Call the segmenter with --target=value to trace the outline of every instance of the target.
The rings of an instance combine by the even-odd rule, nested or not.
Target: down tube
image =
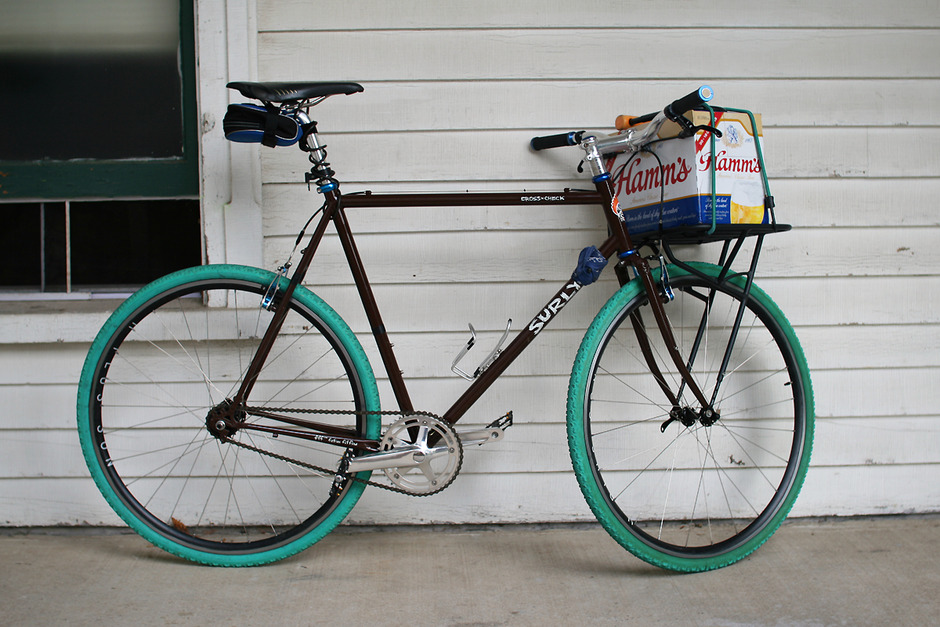
[[[512,206],[553,204],[608,206],[599,192],[566,189],[561,192],[462,192],[399,194],[374,194],[370,192],[344,194],[341,200],[341,209],[368,208],[494,206]],[[535,338],[554,316],[583,287],[573,281],[568,281],[529,324],[473,383],[444,415],[443,419],[451,424],[455,424]],[[410,401],[403,380],[388,372],[400,404],[404,403],[410,410]],[[382,332],[375,337],[381,352],[393,353],[383,325]],[[616,247],[612,237],[602,245],[601,251],[608,259]],[[390,370],[401,375],[395,364]],[[363,284],[369,285],[363,274]],[[364,302],[371,300],[367,295]]]
[[[485,392],[495,381],[544,329],[557,315],[580,291],[584,286],[573,279],[570,279],[513,340],[499,356],[470,386],[441,418],[450,424],[456,423]],[[609,238],[601,247],[602,253],[608,256],[615,247],[614,238]]]

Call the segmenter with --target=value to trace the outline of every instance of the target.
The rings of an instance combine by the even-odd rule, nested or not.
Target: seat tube
[[[332,218],[370,325],[400,410],[404,414],[409,414],[415,411],[395,355],[363,264],[342,206],[341,200]]]

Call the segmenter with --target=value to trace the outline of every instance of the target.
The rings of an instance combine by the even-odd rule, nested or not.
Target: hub
[[[699,421],[702,425],[707,427],[713,425],[719,420],[720,416],[719,412],[710,407],[708,407],[701,410],[699,414]]]
[[[661,432],[665,432],[669,425],[674,422],[679,422],[685,427],[690,428],[698,422],[706,427],[711,426],[717,422],[720,418],[719,412],[711,407],[707,407],[697,412],[690,407],[682,407],[674,406],[670,412],[669,417],[661,426]]]
[[[236,411],[234,404],[231,399],[227,399],[209,410],[206,419],[206,426],[208,431],[215,437],[221,440],[230,439],[238,430],[238,426],[244,419],[244,412]]]

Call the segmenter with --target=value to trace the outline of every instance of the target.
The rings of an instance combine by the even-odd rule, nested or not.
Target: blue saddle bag
[[[223,129],[226,139],[236,142],[245,143],[260,143],[268,147],[287,146],[297,143],[302,134],[301,126],[295,118],[254,104],[230,104],[223,120]]]

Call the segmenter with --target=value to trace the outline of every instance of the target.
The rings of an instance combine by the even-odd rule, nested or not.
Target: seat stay
[[[244,375],[240,386],[233,400],[235,405],[240,407],[247,404],[247,400],[280,331],[289,308],[285,307],[276,307],[274,314]],[[326,203],[324,207],[320,220],[295,270],[283,292],[277,294],[281,302],[289,303],[296,288],[302,281],[317,249],[332,219],[336,204]]]

